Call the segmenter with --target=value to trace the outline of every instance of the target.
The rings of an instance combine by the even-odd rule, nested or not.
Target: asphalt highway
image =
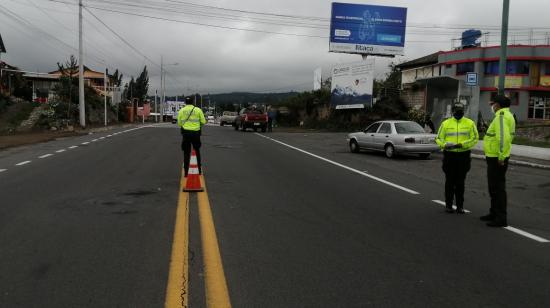
[[[550,170],[511,166],[508,175],[510,229],[486,227],[477,217],[486,214],[489,205],[484,160],[474,160],[467,180],[466,215],[446,214],[439,202],[443,200],[443,176],[439,154],[427,160],[409,156],[389,160],[379,153],[349,153],[343,133],[270,133],[238,132],[229,127],[206,126],[203,133],[203,178],[207,192],[182,194],[180,136],[174,124],[139,126],[0,151],[0,238],[0,307],[203,307],[207,306],[266,307],[545,307],[550,305],[550,203]],[[172,306],[170,290],[180,302]]]

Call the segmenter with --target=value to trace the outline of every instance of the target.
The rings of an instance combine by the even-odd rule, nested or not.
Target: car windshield
[[[401,134],[422,133],[426,132],[424,130],[418,123],[414,122],[400,122],[395,124],[396,133]]]

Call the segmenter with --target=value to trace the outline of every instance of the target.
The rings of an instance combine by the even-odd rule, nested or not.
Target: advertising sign
[[[359,62],[335,66],[332,70],[331,103],[331,105],[337,109],[347,109],[372,107],[373,80],[374,78],[374,59],[367,59],[369,60]]]
[[[540,84],[541,86],[550,87],[550,76],[541,76],[540,79]]]
[[[523,83],[523,77],[521,76],[505,76],[505,88],[518,88],[522,87]],[[495,77],[495,87],[497,87],[498,89],[499,83],[499,77]]]
[[[322,70],[321,68],[317,68],[314,72],[314,81],[313,90],[316,91],[321,89],[322,85]]]
[[[399,7],[380,6],[342,3],[332,3],[331,27],[329,51],[334,52],[364,54],[384,55],[388,56],[403,55],[404,51],[407,9]]]

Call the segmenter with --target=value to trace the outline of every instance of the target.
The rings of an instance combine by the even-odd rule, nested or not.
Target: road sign
[[[473,72],[467,72],[466,75],[466,84],[469,86],[477,86],[478,84],[478,77],[477,73]]]

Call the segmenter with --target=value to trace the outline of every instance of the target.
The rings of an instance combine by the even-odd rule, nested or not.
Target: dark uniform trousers
[[[497,157],[486,157],[487,167],[487,173],[488,185],[491,202],[490,214],[494,217],[494,221],[506,223],[507,221],[507,195],[505,185],[506,180],[505,178],[508,166],[509,157],[505,159],[504,166],[499,166]]]
[[[442,168],[446,176],[445,183],[445,202],[447,207],[452,207],[453,199],[456,198],[456,202],[457,208],[463,208],[464,201],[465,181],[466,176],[471,166],[471,156],[470,158],[471,151],[457,152],[444,151],[443,164]]]
[[[202,173],[201,164],[201,157],[200,153],[201,141],[200,136],[201,138],[201,131],[192,131],[181,129],[182,138],[182,142],[181,147],[184,154],[184,172],[186,177],[189,169],[191,154],[191,146],[195,150],[198,164],[199,172]]]

